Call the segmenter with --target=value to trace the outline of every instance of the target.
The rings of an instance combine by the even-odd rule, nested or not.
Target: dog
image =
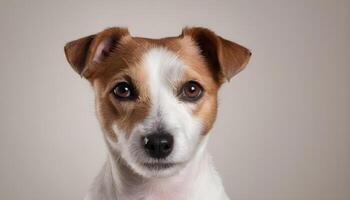
[[[108,149],[108,158],[102,170],[95,180],[85,199],[90,200],[229,200],[221,180],[212,163],[211,158],[206,149],[208,134],[216,118],[217,112],[218,91],[221,85],[245,68],[251,56],[250,50],[238,44],[223,38],[208,29],[200,27],[185,27],[179,36],[154,39],[131,36],[127,28],[116,27],[106,29],[99,33],[69,42],[64,47],[66,58],[73,69],[90,83],[95,93],[96,109],[96,114],[102,128],[104,139]]]

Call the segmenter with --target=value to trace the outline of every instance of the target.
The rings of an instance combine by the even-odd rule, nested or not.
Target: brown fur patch
[[[147,80],[147,75],[144,70],[143,67],[138,64],[143,55],[147,50],[147,46],[142,46],[134,40],[127,39],[120,44],[119,46],[107,60],[103,63],[102,70],[90,80],[96,92],[97,113],[100,121],[104,128],[107,129],[110,134],[111,138],[116,139],[116,135],[110,128],[114,122],[129,135],[132,129],[136,123],[143,120],[147,116],[151,104],[149,96],[149,89],[145,83]],[[123,81],[131,81],[137,90],[139,95],[137,101],[118,101],[111,92],[117,83]]]
[[[200,119],[204,127],[203,134],[207,134],[212,127],[216,117],[217,111],[217,95],[220,84],[213,77],[212,72],[209,67],[204,58],[201,56],[200,51],[192,40],[188,37],[185,37],[179,41],[183,51],[180,51],[180,56],[184,61],[187,66],[183,77],[183,84],[188,81],[192,80],[196,81],[201,84],[204,90],[204,94],[200,100],[196,102],[193,111],[193,115]]]

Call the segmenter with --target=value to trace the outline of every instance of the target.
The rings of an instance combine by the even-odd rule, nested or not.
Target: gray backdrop
[[[252,50],[253,56],[248,67],[221,90],[219,115],[211,136],[210,148],[218,170],[222,175],[226,188],[232,199],[251,200],[350,200],[350,50],[350,2],[337,0],[301,1],[176,1],[49,1],[18,1],[2,0],[0,6],[0,95],[0,200],[44,200],[81,199],[105,160],[105,149],[99,127],[94,114],[94,98],[88,82],[81,79],[69,66],[64,57],[63,46],[68,41],[97,32],[109,26],[127,26],[133,35],[155,38],[178,35],[184,25],[199,25],[213,29],[220,35],[244,45]]]

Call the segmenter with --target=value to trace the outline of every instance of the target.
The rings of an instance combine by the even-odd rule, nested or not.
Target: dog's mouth
[[[171,168],[175,166],[177,164],[175,163],[169,163],[158,162],[154,163],[143,163],[143,167],[144,166],[149,169],[154,170],[162,170]]]

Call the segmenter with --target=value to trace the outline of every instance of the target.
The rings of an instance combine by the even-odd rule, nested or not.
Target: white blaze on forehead
[[[146,53],[143,58],[143,63],[148,73],[149,83],[151,84],[150,91],[153,96],[160,89],[159,87],[169,86],[173,83],[180,79],[183,73],[184,69],[184,62],[174,53],[170,51],[165,48],[153,48]],[[172,88],[167,88],[170,89]]]
[[[161,110],[168,109],[172,110],[168,106],[176,104],[177,100],[174,94],[174,84],[181,79],[184,69],[184,62],[174,53],[164,48],[154,48],[150,50],[144,55],[143,60],[143,65],[146,69],[148,80],[148,86],[152,104],[153,110],[159,112],[159,107]],[[165,108],[163,104],[167,104],[167,108]]]

